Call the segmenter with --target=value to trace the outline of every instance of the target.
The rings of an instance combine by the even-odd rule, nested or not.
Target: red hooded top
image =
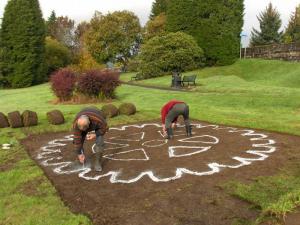
[[[161,114],[162,124],[165,124],[165,120],[168,113],[172,108],[175,104],[181,103],[185,103],[184,102],[176,100],[172,100],[170,101],[163,106],[161,110]],[[176,122],[177,120],[177,119],[176,117],[174,121],[171,122]]]

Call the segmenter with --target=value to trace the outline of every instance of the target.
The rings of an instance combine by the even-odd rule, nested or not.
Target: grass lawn
[[[136,104],[139,113],[131,117],[120,116],[108,121],[111,126],[124,123],[148,120],[158,118],[161,106],[170,99],[180,99],[186,101],[190,106],[191,118],[208,121],[214,123],[264,129],[300,135],[300,64],[277,61],[255,60],[242,60],[230,66],[222,67],[206,68],[201,70],[189,72],[189,74],[197,74],[197,81],[199,85],[191,92],[172,92],[125,85],[118,88],[117,93],[117,99],[112,102],[117,105],[123,102],[132,102]],[[56,194],[54,189],[38,167],[30,160],[17,141],[31,133],[42,133],[48,131],[64,131],[70,129],[72,120],[75,115],[84,105],[54,105],[50,103],[54,98],[47,83],[35,87],[13,90],[0,90],[0,111],[6,113],[16,110],[23,111],[27,109],[37,111],[39,118],[39,126],[30,128],[18,129],[1,129],[0,144],[7,142],[13,142],[15,147],[12,151],[0,151],[0,224],[62,224],[89,224],[90,220],[86,216],[72,214],[63,204]],[[292,173],[284,173],[285,178],[291,185],[287,192],[281,191],[280,186],[282,174],[275,178],[270,188],[261,190],[261,194],[273,188],[279,188],[276,200],[266,197],[262,202],[256,201],[251,191],[268,181],[264,179],[260,182],[256,182],[244,189],[250,191],[241,193],[240,188],[245,184],[233,183],[229,184],[229,192],[256,204],[265,205],[272,200],[272,204],[278,203],[289,194],[298,194],[300,178]],[[65,125],[57,126],[49,126],[46,120],[46,112],[54,109],[60,109],[64,114],[67,121]],[[169,86],[170,76],[146,80],[137,83],[161,86]],[[120,75],[123,81],[128,81],[134,73]],[[27,194],[26,187],[34,183],[34,193]],[[284,214],[288,210],[281,210],[279,214]],[[293,202],[293,207],[300,202]],[[99,108],[103,104],[96,104]],[[271,208],[274,212],[279,210]]]

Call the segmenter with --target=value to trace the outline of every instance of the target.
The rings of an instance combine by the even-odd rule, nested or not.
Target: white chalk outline
[[[142,142],[142,146],[151,147],[159,147],[164,145],[168,143],[168,140],[166,139],[155,139],[153,140],[147,141],[143,143]],[[163,142],[163,143],[155,145],[150,145],[147,143],[152,142],[159,142],[157,141]]]
[[[170,158],[175,157],[185,157],[190,156],[204,152],[209,151],[207,150],[211,149],[211,146],[204,147],[200,146],[170,146],[168,149],[169,156]],[[179,148],[188,149],[193,149],[197,151],[194,151],[189,153],[181,154],[177,154],[176,152],[177,150],[175,149],[181,149]],[[201,149],[200,150],[196,150],[197,149]]]
[[[135,142],[143,140],[145,135],[145,132],[137,132],[139,133],[135,133],[128,135],[124,135],[127,137],[134,136],[138,134],[142,134],[141,135],[139,139],[126,139],[122,138],[125,136],[121,135],[109,138],[111,140],[126,141],[135,141]]]
[[[53,171],[58,174],[66,174],[79,173],[78,177],[88,180],[98,180],[102,178],[109,177],[109,181],[112,183],[122,183],[127,184],[136,182],[144,177],[148,177],[155,182],[167,182],[181,178],[185,174],[199,176],[214,175],[212,174],[218,173],[223,169],[228,168],[235,169],[249,165],[256,161],[262,161],[266,159],[270,156],[269,154],[273,153],[277,150],[275,146],[276,142],[272,139],[268,139],[267,135],[260,133],[256,133],[255,131],[247,129],[241,129],[230,127],[225,127],[217,125],[205,125],[199,124],[193,124],[194,128],[199,129],[206,128],[210,128],[214,130],[226,130],[230,133],[238,133],[242,136],[250,137],[250,141],[265,141],[268,143],[253,143],[251,149],[244,151],[247,153],[256,157],[257,158],[246,158],[238,156],[231,157],[236,160],[238,164],[228,165],[220,164],[216,162],[207,163],[208,171],[193,171],[186,168],[177,168],[174,176],[164,178],[155,176],[152,171],[144,171],[140,173],[134,178],[125,180],[118,178],[121,173],[121,170],[115,171],[110,171],[106,173],[95,176],[89,176],[88,173],[92,170],[89,168],[81,168],[71,171],[62,170],[73,162],[50,162],[56,160],[61,160],[61,157],[56,157],[52,155],[62,152],[58,147],[65,146],[66,144],[60,142],[69,142],[73,140],[72,135],[66,136],[62,139],[57,139],[49,142],[47,146],[41,147],[39,153],[38,151],[37,160],[44,166],[54,166]],[[113,130],[123,131],[130,127],[139,128],[143,128],[147,126],[154,126],[160,128],[161,125],[154,123],[149,124],[137,125],[128,125],[117,128],[110,128]],[[260,150],[264,148],[267,150]]]
[[[146,152],[143,148],[138,148],[140,149],[136,149],[120,152],[111,154],[103,155],[103,157],[111,160],[124,161],[145,161],[149,160],[149,158]],[[146,158],[140,159],[123,159],[113,158],[109,156],[114,156],[124,154],[131,152],[135,152],[133,151],[142,151],[145,157]]]
[[[199,136],[194,136],[178,140],[180,142],[194,143],[198,143],[213,144],[217,144],[219,143],[219,139],[213,136],[209,135],[197,135]],[[214,139],[214,142],[202,141],[191,141],[191,139],[195,139],[200,137],[208,137]]]

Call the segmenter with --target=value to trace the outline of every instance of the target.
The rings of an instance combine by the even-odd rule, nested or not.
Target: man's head
[[[85,115],[81,115],[77,120],[77,124],[78,128],[82,131],[86,131],[88,128],[90,124],[90,122],[89,117]]]

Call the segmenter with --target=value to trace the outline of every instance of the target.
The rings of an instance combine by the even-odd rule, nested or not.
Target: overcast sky
[[[95,10],[105,13],[109,11],[122,10],[126,9],[134,12],[140,19],[142,25],[144,25],[148,19],[150,13],[153,0],[40,0],[40,4],[42,9],[44,18],[48,18],[52,10],[55,10],[57,16],[63,15],[71,18],[78,22],[85,20],[89,20],[92,16]],[[259,24],[256,17],[259,13],[265,9],[269,2],[272,2],[281,14],[281,18],[283,22],[283,28],[287,25],[291,12],[294,11],[296,6],[300,4],[300,0],[245,0],[244,32],[249,36],[243,40],[244,45],[247,45],[250,34],[253,26],[257,28]],[[2,17],[5,5],[9,0],[0,0],[0,18]]]

